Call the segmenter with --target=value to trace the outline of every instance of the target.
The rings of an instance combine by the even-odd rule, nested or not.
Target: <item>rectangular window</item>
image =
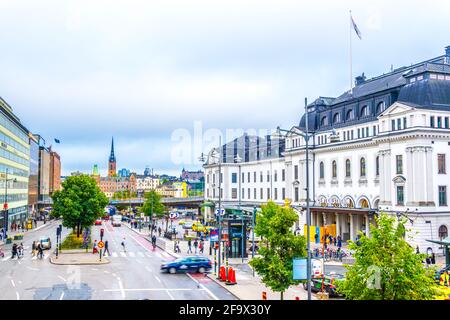
[[[270,197],[270,188],[267,188],[267,198],[269,201]]]
[[[270,182],[270,171],[267,171],[267,182]]]
[[[256,201],[257,197],[257,190],[258,189],[254,188],[254,198]]]
[[[449,117],[445,117],[444,120],[444,124],[445,128],[447,128],[448,130],[449,126]]]
[[[438,187],[439,193],[439,206],[447,206],[447,193],[446,186],[440,186]]]
[[[221,173],[220,176],[220,183],[223,183],[223,173]]]
[[[250,200],[251,196],[251,191],[250,190],[252,189],[248,188],[248,193],[247,191],[248,195],[248,199]]]
[[[298,165],[295,165],[294,168],[294,179],[297,180],[298,180]]]
[[[232,173],[232,183],[237,183],[237,174],[236,173]]]
[[[294,201],[297,202],[299,201],[299,188],[297,187],[295,187],[294,192]]]
[[[343,134],[344,141],[346,141],[346,131],[344,131]]]
[[[402,155],[397,155],[396,158],[396,173],[399,174],[403,174],[403,168]]]
[[[242,178],[241,179],[242,183],[245,183],[245,173],[242,173]]]
[[[263,188],[260,188],[260,199],[263,200]]]
[[[351,134],[351,139],[354,139],[354,133],[352,129]]]
[[[250,172],[248,172],[247,176],[247,180],[249,184],[250,182]]]
[[[232,199],[237,199],[237,188],[232,188]]]
[[[274,182],[277,182],[277,170],[275,170],[274,173]]]
[[[285,169],[282,169],[282,181],[285,181]]]
[[[286,197],[285,192],[285,188],[282,188],[282,199],[283,201]]]
[[[366,127],[366,137],[370,136],[369,135],[369,127]]]
[[[435,118],[433,117],[435,116],[431,116],[430,119],[430,127],[434,127],[435,126],[434,121]]]
[[[400,118],[398,119],[397,120],[397,130],[401,130],[402,128],[401,123],[402,125],[402,122]]]
[[[406,129],[407,127],[407,119],[405,116],[403,119],[403,128]]]
[[[402,186],[397,186],[397,205],[404,205],[404,187]]]
[[[376,126],[373,126],[373,136],[377,135],[376,134]]]
[[[260,171],[260,182],[263,182],[263,173],[264,172]]]
[[[255,184],[257,180],[256,176],[256,172],[254,172],[254,182]]]
[[[440,117],[437,117],[437,126],[438,128],[442,128],[442,117],[438,116]]]
[[[444,154],[438,154],[438,174],[445,174],[446,172],[446,155]]]
[[[395,131],[395,120],[391,120],[391,131]]]
[[[357,137],[360,138],[360,130],[358,127],[357,132]]]
[[[274,188],[274,200],[278,200],[278,197],[277,188]]]

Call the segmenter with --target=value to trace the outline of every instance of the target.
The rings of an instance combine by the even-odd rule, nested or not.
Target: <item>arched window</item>
[[[328,121],[326,116],[322,117],[321,121],[321,125],[324,126],[328,125]]]
[[[360,161],[360,175],[361,177],[365,177],[366,175],[366,165],[365,158],[361,158]]]
[[[439,236],[440,241],[441,240],[448,237],[448,230],[446,226],[445,225],[441,225],[439,228],[438,232]]]
[[[385,108],[385,104],[383,100],[381,103],[380,101],[377,105],[376,112],[378,114],[382,112],[382,110],[383,112]]]
[[[335,113],[333,117],[333,124],[339,123],[340,121],[340,113]]]
[[[348,110],[346,114],[346,120],[349,121],[347,120],[352,120],[353,118],[353,110],[351,109],[352,110]]]
[[[351,177],[351,163],[349,159],[347,159],[345,164],[346,170],[346,176],[347,178]]]
[[[368,115],[368,108],[365,104],[365,106],[363,106],[360,113],[360,117],[364,117]]]
[[[377,156],[376,159],[376,176],[379,176],[379,156]]]
[[[367,208],[365,209],[369,208],[369,204],[367,200],[368,199],[362,199],[360,202],[360,207],[363,208]]]
[[[322,162],[320,162],[319,167],[320,179],[324,179],[324,163]]]
[[[333,161],[332,164],[332,178],[337,178],[337,168],[336,161]]]

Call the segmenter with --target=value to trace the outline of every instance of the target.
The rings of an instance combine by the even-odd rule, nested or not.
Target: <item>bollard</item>
[[[235,274],[235,270],[231,267],[230,266],[229,274],[226,284],[229,285],[233,285],[237,284]]]

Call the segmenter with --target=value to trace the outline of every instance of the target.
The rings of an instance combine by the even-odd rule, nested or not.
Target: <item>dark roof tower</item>
[[[116,159],[114,153],[114,141],[112,136],[111,151],[109,159],[109,162],[116,162]]]

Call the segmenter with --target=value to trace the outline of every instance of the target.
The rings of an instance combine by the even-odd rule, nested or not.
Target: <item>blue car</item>
[[[212,264],[209,258],[198,256],[190,256],[188,257],[180,258],[175,260],[171,262],[167,262],[161,265],[161,271],[167,272],[173,274],[180,272],[195,272],[204,273],[208,271],[212,268]]]

